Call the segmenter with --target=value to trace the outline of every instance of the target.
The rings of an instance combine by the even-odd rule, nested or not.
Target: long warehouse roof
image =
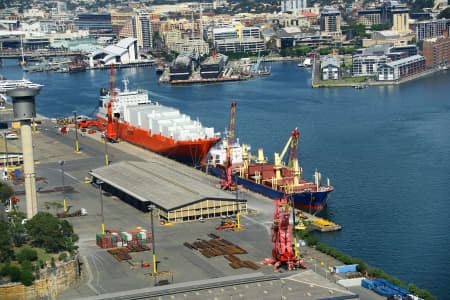
[[[141,201],[146,202],[151,202],[160,207],[166,210],[172,210],[193,203],[208,199],[218,199],[235,201],[235,199],[232,195],[215,187],[213,183],[207,183],[197,179],[198,175],[197,171],[191,170],[184,166],[178,166],[174,168],[158,161],[148,161],[144,162],[130,161],[122,161],[95,169],[89,172],[89,174]]]

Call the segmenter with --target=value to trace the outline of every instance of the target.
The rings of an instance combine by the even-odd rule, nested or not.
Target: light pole
[[[77,115],[77,111],[73,111],[74,115],[75,130],[76,144],[76,153],[82,153],[79,150],[78,133],[77,128],[78,130]]]
[[[7,134],[10,132],[6,131],[3,131],[2,134],[4,138],[5,148],[6,162],[5,166],[6,164],[6,170],[8,170],[8,155],[7,140]]]
[[[105,147],[105,156],[106,166],[110,165],[109,164],[108,151],[107,147],[107,143],[106,130],[103,132],[103,136]]]
[[[99,185],[100,196],[101,208],[102,227],[102,231],[103,235],[105,233],[104,218],[103,204],[102,189],[102,185],[104,182],[100,180],[97,180],[97,184]]]
[[[295,257],[298,258],[297,238],[296,230],[295,225],[296,227],[295,212],[295,207],[294,196],[295,195],[291,194],[291,198],[292,204],[291,202],[292,208],[292,219],[293,223],[292,227],[293,235],[294,249]]]
[[[151,235],[152,241],[153,260],[153,267],[155,276],[157,271],[156,263],[155,244],[154,229],[153,212],[156,207],[152,204],[147,207],[150,209],[151,228],[151,232],[152,236]]]
[[[60,159],[59,164],[61,166],[62,180],[62,188],[63,198],[64,208],[64,212],[67,212],[66,202],[65,191],[65,187],[64,170],[64,165],[65,161]]]

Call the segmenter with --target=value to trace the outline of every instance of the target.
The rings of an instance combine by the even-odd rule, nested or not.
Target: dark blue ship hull
[[[300,209],[313,210],[322,210],[326,206],[329,194],[331,190],[327,191],[294,193],[293,195],[294,203],[295,207]],[[271,188],[240,177],[232,174],[232,181],[237,183],[237,185],[241,185],[246,188],[253,191],[273,199],[278,199],[283,197],[285,195],[281,192]],[[212,167],[208,169],[212,175],[222,178],[223,176],[223,171],[218,168]]]

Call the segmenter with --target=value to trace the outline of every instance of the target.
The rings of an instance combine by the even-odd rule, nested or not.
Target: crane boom
[[[112,107],[112,103],[115,102],[115,89],[114,68],[114,64],[111,64],[110,85],[110,100],[108,104],[108,109],[107,113],[108,121],[105,132],[105,138],[109,139],[111,141],[115,141],[117,138],[117,134],[114,129],[113,124],[114,123],[113,116]]]
[[[236,103],[233,101],[231,104],[230,123],[228,139],[228,145],[231,146],[234,144],[235,130],[235,119]]]
[[[296,163],[297,159],[298,146],[299,140],[299,133],[297,129],[297,128],[292,132],[291,137],[291,142],[289,159],[288,166],[289,168],[293,168]]]
[[[286,154],[287,150],[289,147],[291,143],[292,139],[292,134],[291,136],[287,142],[281,154],[280,155],[280,161],[283,160],[284,155]],[[298,134],[297,128],[297,126],[294,131],[297,131]]]

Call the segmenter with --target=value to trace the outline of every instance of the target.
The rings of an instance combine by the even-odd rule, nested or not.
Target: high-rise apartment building
[[[381,11],[378,9],[370,9],[368,10],[364,10],[358,11],[358,20],[359,24],[364,24],[362,25],[370,26],[376,24],[380,24],[381,22]]]
[[[115,11],[111,12],[111,18],[112,30],[114,34],[119,35],[120,32],[125,24],[130,21],[130,20],[136,13],[132,11]]]
[[[148,51],[153,48],[153,42],[152,44],[153,36],[153,35],[151,23],[151,17],[147,15],[143,15],[139,17],[139,19],[141,24],[142,32],[142,46],[145,51]]]
[[[390,1],[385,1],[379,8],[381,12],[381,23],[392,25],[391,29],[396,31],[400,33],[409,33],[409,9],[406,5],[399,2],[399,1],[392,0]]]
[[[323,35],[327,35],[340,36],[341,34],[341,15],[340,11],[332,7],[324,7],[324,9],[321,13],[320,18],[320,26],[321,34]]]
[[[150,16],[145,14],[141,14],[139,15],[135,15],[129,18],[122,26],[119,32],[118,36],[121,38],[131,37],[136,38],[137,42],[138,48],[143,51],[147,51],[151,50],[152,46],[152,28],[150,18]]]
[[[282,12],[300,12],[307,7],[307,0],[282,0],[281,3],[281,8]]]

